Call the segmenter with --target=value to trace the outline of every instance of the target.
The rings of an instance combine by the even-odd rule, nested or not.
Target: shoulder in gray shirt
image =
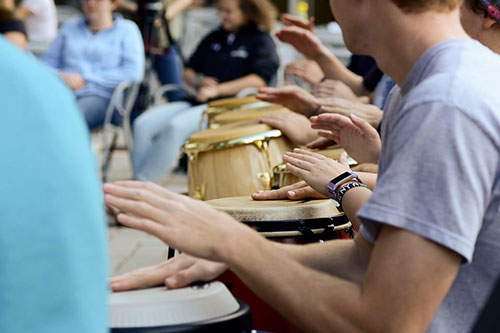
[[[387,224],[410,231],[439,244],[459,254],[464,258],[464,262],[455,281],[429,327],[428,332],[469,332],[486,301],[500,273],[500,94],[498,90],[498,77],[500,73],[500,57],[477,42],[469,40],[451,40],[432,47],[421,57],[410,73],[404,85],[392,91],[383,120],[382,135],[383,145],[379,163],[379,175],[376,188],[370,199],[358,213],[363,222],[361,233],[369,242],[375,242],[382,225]]]

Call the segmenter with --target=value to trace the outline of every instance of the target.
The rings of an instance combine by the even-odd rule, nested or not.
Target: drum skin
[[[299,201],[281,200],[255,201],[248,197],[236,197],[206,201],[213,207],[230,215],[236,219],[261,231],[265,228],[269,231],[269,225],[275,224],[275,232],[265,233],[266,237],[274,241],[285,243],[302,244],[335,239],[343,239],[352,238],[351,224],[347,220],[337,209],[332,200],[305,200]],[[251,306],[252,312],[254,329],[272,332],[287,332],[294,333],[300,331],[248,288],[233,272],[227,271],[217,279],[225,284],[235,297],[242,300]],[[295,231],[300,231],[303,226],[323,224],[323,228],[330,224],[334,224],[336,228],[328,228],[318,234],[310,235],[299,232],[294,236],[283,237],[283,224],[291,232],[291,226],[296,223]]]
[[[254,192],[271,188],[272,166],[281,162],[284,153],[293,149],[291,142],[278,131],[280,136],[263,140],[259,138],[246,143],[233,146],[229,148],[219,147],[215,149],[201,150],[195,154],[187,148],[190,144],[208,144],[241,139],[247,137],[256,136],[272,130],[269,126],[255,122],[236,123],[226,128],[221,128],[204,131],[192,136],[185,147],[185,151],[190,155],[188,166],[188,195],[203,200],[208,200],[218,198],[248,195]],[[264,142],[267,147],[258,146]]]
[[[220,317],[195,323],[176,325],[155,327],[133,328],[112,328],[110,333],[191,333],[203,333],[224,332],[247,333],[251,333],[253,328],[252,318],[250,306],[242,301],[238,301],[240,308],[236,312]]]
[[[248,108],[246,107],[228,110],[219,114],[214,116],[210,126],[215,128],[216,127],[224,126],[233,123],[243,121],[253,120],[257,120],[261,118],[274,113],[283,112],[292,112],[280,105],[272,104],[273,105],[265,106]]]

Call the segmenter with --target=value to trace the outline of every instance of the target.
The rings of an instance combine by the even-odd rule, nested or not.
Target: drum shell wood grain
[[[200,151],[195,158],[190,158],[188,165],[188,195],[202,200],[247,195],[259,190],[271,189],[272,166],[281,163],[284,153],[293,149],[292,144],[285,136],[270,138],[267,142],[268,148],[259,148],[257,144],[251,143],[229,148]]]

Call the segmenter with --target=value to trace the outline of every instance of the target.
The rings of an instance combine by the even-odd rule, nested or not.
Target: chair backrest
[[[133,141],[130,120],[130,116],[136,99],[138,94],[140,83],[134,82],[122,82],[115,88],[108,106],[104,123],[104,129],[111,124],[112,117],[115,110],[119,112],[123,119],[122,125],[124,130],[125,138],[128,149],[132,149]]]

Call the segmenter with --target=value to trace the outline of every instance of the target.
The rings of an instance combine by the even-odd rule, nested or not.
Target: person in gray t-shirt
[[[378,184],[373,194],[349,173],[349,166],[302,150],[284,157],[290,170],[305,180],[319,192],[336,198],[353,223],[364,223],[354,240],[339,240],[304,246],[280,245],[267,241],[250,229],[204,204],[151,185],[134,182],[105,186],[106,202],[124,212],[117,218],[123,224],[152,233],[183,252],[183,256],[150,270],[151,282],[164,282],[172,289],[196,280],[213,278],[228,266],[256,293],[304,331],[379,331],[383,332],[468,331],[485,301],[499,271],[500,213],[500,96],[495,93],[495,73],[500,72],[500,58],[477,42],[470,40],[460,24],[458,8],[460,0],[435,1],[417,0],[373,0],[367,1],[331,0],[330,4],[342,29],[346,44],[352,52],[373,55],[382,70],[392,77],[401,89],[393,91],[385,114]],[[218,263],[200,260],[186,255],[198,256]]]

